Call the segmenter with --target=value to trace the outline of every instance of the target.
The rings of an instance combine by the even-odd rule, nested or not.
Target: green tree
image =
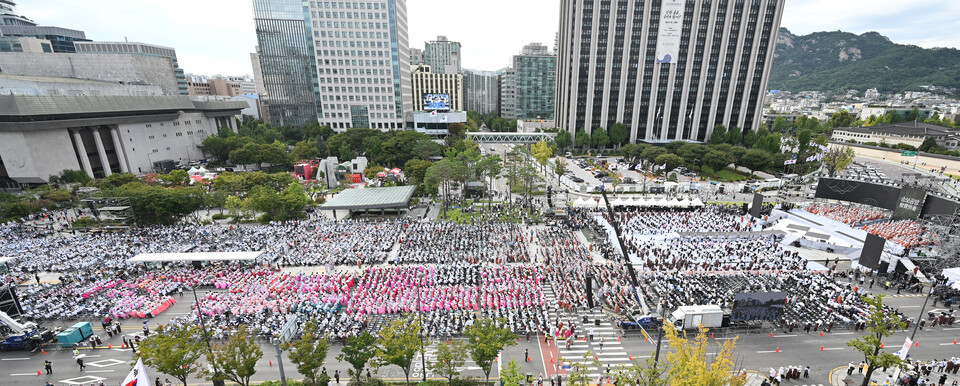
[[[639,158],[640,146],[636,144],[629,143],[622,146],[621,150],[624,154],[625,159],[629,161],[635,162]]]
[[[426,170],[425,177],[425,188],[430,192],[435,192],[441,195],[443,204],[441,214],[445,219],[448,205],[448,200],[454,183],[466,175],[467,169],[465,164],[457,159],[449,158],[444,159],[434,163]]]
[[[757,142],[759,138],[758,133],[752,130],[747,130],[746,134],[743,135],[742,142],[743,146],[747,148],[751,148]]]
[[[298,372],[313,386],[323,386],[326,384],[320,384],[318,376],[325,362],[329,349],[329,345],[326,339],[318,333],[317,321],[314,318],[304,324],[302,332],[299,338],[293,341],[287,346],[288,356],[290,360],[296,367]]]
[[[591,383],[589,367],[593,367],[599,370],[602,366],[592,351],[588,350],[582,357],[583,361],[570,362],[571,369],[569,372],[569,377],[568,382],[572,385],[576,385],[580,386],[585,385],[591,385]]]
[[[726,137],[726,142],[732,145],[739,145],[743,137],[742,129],[736,126],[732,126],[727,133]]]
[[[162,334],[153,334],[141,342],[139,349],[139,355],[144,364],[162,373],[172,376],[186,386],[188,377],[202,368],[198,360],[202,355],[203,346],[200,329],[195,326],[186,326],[180,328],[168,329]]]
[[[599,148],[600,149],[604,149],[610,141],[609,137],[606,130],[601,127],[600,128],[596,128],[592,131],[591,140],[591,144]]]
[[[827,170],[829,176],[833,177],[836,172],[844,170],[851,165],[856,154],[853,148],[849,146],[831,146],[823,155],[821,162]]]
[[[436,374],[448,380],[448,385],[453,385],[453,378],[460,374],[460,368],[464,366],[466,357],[466,352],[463,343],[459,340],[454,339],[448,343],[439,343],[435,351],[435,360],[428,364],[428,368]]]
[[[716,144],[725,143],[727,140],[727,128],[723,125],[719,124],[715,126],[715,127],[709,138],[709,144]]]
[[[416,159],[411,159],[406,162],[404,166],[404,175],[413,185],[421,185],[423,184],[426,171],[433,163],[429,161]]]
[[[562,175],[566,172],[566,167],[567,163],[565,158],[561,157],[557,157],[554,164],[554,171],[558,178],[557,183],[560,184],[560,179]]]
[[[356,153],[350,145],[346,143],[341,144],[338,149],[339,151],[338,156],[341,161],[348,161],[356,158]]]
[[[719,172],[723,170],[728,165],[733,162],[733,157],[727,153],[722,152],[715,150],[711,150],[704,155],[703,160],[704,164],[710,167],[714,172],[714,177]]]
[[[556,145],[561,151],[565,150],[573,144],[573,140],[571,135],[569,131],[564,130],[560,130],[557,134],[554,139]]]
[[[649,146],[642,151],[641,158],[646,161],[653,162],[660,156],[667,153],[667,152],[664,148],[655,146]]]
[[[853,123],[855,121],[855,117],[845,110],[841,110],[836,112],[832,114],[829,120],[834,127],[850,127]]]
[[[882,340],[905,328],[905,323],[901,321],[900,317],[884,308],[881,294],[874,297],[864,296],[861,299],[868,312],[866,334],[847,342],[848,346],[863,354],[868,367],[861,386],[869,386],[873,372],[879,368],[892,368],[901,363],[900,357],[882,350]]]
[[[371,360],[376,357],[377,351],[376,342],[376,338],[367,331],[364,331],[356,337],[350,337],[346,338],[346,342],[342,349],[342,353],[337,356],[337,361],[345,361],[349,363],[352,368],[348,370],[348,375],[354,378],[356,384],[361,384],[361,377],[364,369]]]
[[[298,182],[293,182],[284,191],[279,194],[279,198],[280,212],[274,216],[274,220],[281,221],[302,218],[308,201],[304,187]]]
[[[308,140],[304,140],[296,143],[291,153],[292,157],[296,160],[309,160],[318,159],[320,156],[320,151],[315,142]]]
[[[735,167],[739,167],[744,156],[748,150],[748,148],[741,146],[734,146],[730,149],[729,153],[732,157]]]
[[[617,122],[612,125],[609,131],[610,142],[619,148],[627,142],[629,135],[629,131],[627,127],[623,123]]]
[[[501,381],[503,385],[518,385],[525,384],[524,377],[520,371],[520,367],[515,359],[510,359],[502,369],[500,376]]]
[[[781,116],[777,116],[774,121],[772,126],[771,131],[775,133],[782,133],[787,129],[789,124],[785,118]]]
[[[575,137],[575,146],[581,147],[582,151],[586,151],[586,149],[591,143],[591,139],[590,135],[584,129],[580,129],[577,133]]]
[[[404,372],[406,383],[410,383],[409,377],[412,367],[414,355],[423,349],[419,335],[421,325],[417,318],[408,313],[405,317],[393,320],[379,332],[379,338],[377,342],[376,356],[380,364],[396,365]]]
[[[61,171],[59,175],[52,176],[49,178],[49,182],[59,184],[63,184],[78,183],[85,184],[93,179],[83,170],[78,170],[66,169]]]
[[[939,146],[936,141],[933,137],[927,137],[922,143],[919,147],[918,150],[924,152],[929,152],[931,148],[939,147]]]
[[[485,179],[486,190],[488,197],[488,203],[492,201],[492,187],[495,179],[500,176],[503,168],[503,163],[499,156],[495,154],[489,154],[476,163],[475,168],[477,175]]]
[[[688,142],[682,141],[672,141],[663,146],[667,151],[671,153],[678,154],[679,149],[684,145],[688,144]]]
[[[486,383],[489,383],[489,375],[492,368],[493,361],[505,347],[516,345],[516,336],[507,328],[498,326],[506,323],[502,321],[495,321],[491,319],[478,319],[471,325],[467,326],[464,330],[464,335],[466,339],[466,350],[477,365],[480,366],[485,375]]]
[[[664,174],[668,173],[677,167],[683,164],[684,159],[681,157],[674,154],[665,153],[667,154],[662,154],[655,159],[655,164],[660,166],[665,165],[667,166],[662,170]]]
[[[206,354],[207,362],[211,364],[215,370],[211,373],[207,368],[202,371],[210,381],[231,381],[244,386],[250,386],[250,379],[256,372],[256,364],[261,359],[263,354],[259,344],[249,334],[246,325],[240,325],[236,331],[223,343],[217,343],[212,346],[212,350]]]
[[[812,131],[804,129],[804,130],[799,131],[797,135],[797,139],[798,153],[804,153],[809,147],[810,142],[812,137]]]
[[[745,167],[753,173],[755,171],[764,169],[771,161],[770,153],[760,149],[751,149],[745,153],[741,160],[741,165]]]
[[[692,143],[687,143],[679,149],[676,154],[682,157],[689,164],[699,169],[702,167],[704,157],[710,150],[708,146]]]

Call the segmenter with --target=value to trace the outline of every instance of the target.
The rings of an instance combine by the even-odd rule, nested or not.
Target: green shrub
[[[223,220],[228,218],[229,216],[225,214],[216,213],[218,214],[214,214],[210,217],[214,220]]]

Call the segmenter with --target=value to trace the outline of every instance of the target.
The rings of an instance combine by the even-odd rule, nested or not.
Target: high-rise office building
[[[573,132],[611,126],[619,121],[630,128],[630,141],[664,142],[678,140],[704,141],[718,124],[756,131],[761,121],[762,98],[767,84],[776,39],[785,0],[655,0],[639,1],[617,0],[561,0],[557,102],[557,123],[560,128]]]
[[[499,91],[498,110],[500,117],[507,118],[516,119],[516,107],[517,103],[516,84],[516,74],[515,69],[511,67],[507,67],[498,71],[499,73],[498,79],[499,87]]]
[[[419,64],[424,64],[424,51],[421,49],[410,47],[410,63],[412,67]]]
[[[434,73],[449,74],[458,74],[462,73],[461,58],[461,44],[458,42],[451,41],[445,36],[438,36],[436,40],[425,43],[425,47],[423,51],[423,60],[425,64],[429,65]]]
[[[181,95],[188,95],[188,89],[184,71],[179,67],[176,52],[173,48],[150,44],[134,42],[74,42],[77,53],[119,54],[130,54],[169,58],[172,62]]]
[[[266,95],[266,92],[263,81],[263,75],[260,61],[259,54],[254,52],[250,54],[253,71],[253,76],[256,89],[256,93],[261,96]]]
[[[254,17],[258,42],[257,56],[259,57],[265,95],[262,101],[266,121],[276,125],[301,125],[312,122],[316,122],[320,112],[317,100],[318,95],[316,65],[313,49],[313,37],[310,26],[306,21],[309,17],[304,9],[302,2],[298,0],[253,0]]]
[[[464,111],[463,99],[463,76],[459,74],[443,74],[433,73],[430,67],[426,65],[414,65],[411,71],[413,104],[414,110],[419,111],[435,110],[440,111]],[[436,102],[433,106],[429,106],[432,101]]]
[[[557,57],[549,52],[547,46],[540,43],[532,43],[523,47],[521,54],[513,57],[512,67],[514,71],[514,82],[516,101],[514,113],[510,118],[525,120],[541,119],[548,120],[554,119],[556,91],[556,73]]]
[[[464,91],[464,105],[466,110],[479,112],[480,114],[495,113],[498,111],[499,88],[498,75],[496,72],[465,69],[463,77]]]
[[[75,53],[74,42],[89,41],[85,36],[85,33],[82,31],[50,26],[39,26],[33,21],[23,16],[16,13],[16,3],[11,0],[0,0],[0,36],[15,37],[22,37],[35,38],[50,41],[53,52],[64,53]]]
[[[409,114],[413,111],[411,91],[410,58],[405,0],[377,0],[358,2],[340,2],[310,1],[308,11],[316,55],[321,111],[320,122],[338,131],[354,127],[382,129],[404,129]]]

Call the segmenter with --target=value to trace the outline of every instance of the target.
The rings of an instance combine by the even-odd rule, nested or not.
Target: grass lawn
[[[756,177],[746,175],[728,168],[722,170],[714,175],[713,170],[708,166],[703,166],[699,174],[701,178],[711,178],[723,182],[734,182],[748,180]]]
[[[948,174],[945,173],[944,175],[948,176],[953,179],[956,180],[960,180],[960,175],[956,175]]]

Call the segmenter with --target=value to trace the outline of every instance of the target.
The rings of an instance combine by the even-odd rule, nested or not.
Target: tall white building
[[[405,127],[405,118],[413,111],[406,6],[406,0],[376,0],[359,2],[349,1],[309,1],[309,27],[316,57],[317,82],[320,98],[320,123],[330,125],[334,130],[341,131],[349,128],[400,129]]]
[[[498,111],[498,102],[500,91],[497,72],[488,71],[481,71],[465,69],[463,77],[464,93],[464,105],[466,110],[471,111],[476,111],[482,114],[495,113]]]
[[[630,128],[630,141],[662,142],[676,140],[705,140],[717,124],[749,130],[757,130],[762,121],[761,111],[785,0],[650,0],[646,1],[610,0],[561,0],[557,78],[556,117],[558,126],[573,133],[581,129],[589,132],[598,127],[608,128],[619,121]]]
[[[425,47],[422,53],[423,57],[422,59],[425,64],[429,65],[432,72],[440,74],[458,74],[462,73],[461,58],[461,44],[458,42],[451,41],[445,36],[438,36],[436,40],[425,43]]]

